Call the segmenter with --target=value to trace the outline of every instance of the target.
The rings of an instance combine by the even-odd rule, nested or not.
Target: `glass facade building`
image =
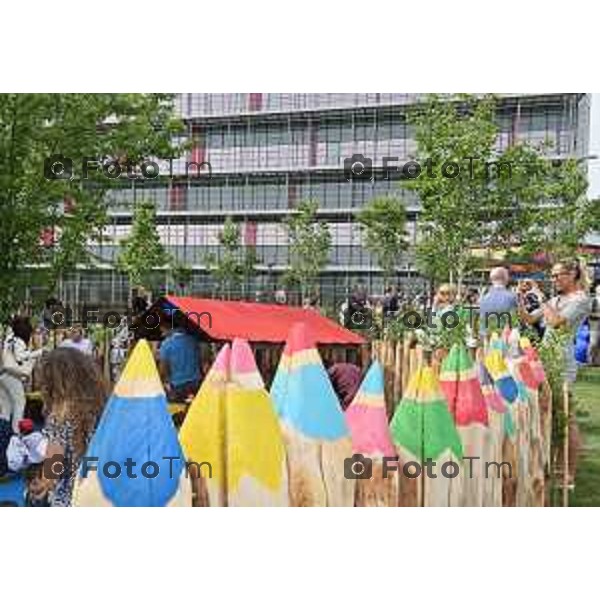
[[[193,145],[188,155],[173,161],[171,173],[154,180],[125,180],[122,187],[111,191],[106,199],[110,216],[103,243],[89,248],[106,267],[79,271],[65,282],[65,293],[79,285],[79,302],[124,305],[128,293],[126,281],[109,266],[119,251],[119,241],[130,232],[133,209],[138,202],[153,202],[158,210],[158,231],[169,252],[194,268],[190,293],[209,296],[214,288],[205,268],[205,254],[219,252],[219,233],[227,216],[240,223],[244,244],[254,246],[258,257],[257,276],[245,286],[245,294],[253,296],[256,289],[274,289],[288,261],[288,240],[283,220],[302,199],[316,199],[320,205],[319,218],[327,222],[333,239],[328,266],[320,277],[321,295],[325,302],[338,304],[349,286],[361,278],[374,293],[381,292],[382,278],[375,262],[362,245],[361,231],[355,219],[357,212],[374,197],[391,196],[404,203],[409,216],[408,235],[414,243],[419,208],[417,199],[401,188],[399,182],[380,177],[383,156],[397,156],[399,165],[417,153],[413,130],[406,118],[407,109],[420,99],[420,94],[178,94],[175,104],[185,123],[186,135]],[[533,143],[550,142],[546,152],[553,157],[586,156],[589,130],[589,94],[500,95],[497,146],[500,151],[518,139]],[[347,181],[344,170],[344,160],[359,153],[372,160],[375,178]],[[398,278],[411,285],[420,285],[409,250],[398,266]],[[198,174],[195,164],[206,163]],[[161,164],[161,173],[166,173],[166,165]]]

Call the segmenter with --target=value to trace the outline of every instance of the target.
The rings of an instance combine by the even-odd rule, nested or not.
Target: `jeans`
[[[12,421],[13,432],[18,433],[18,423],[23,417],[25,409],[26,401],[25,391],[23,383],[20,379],[11,375],[5,373],[0,376],[0,415]]]

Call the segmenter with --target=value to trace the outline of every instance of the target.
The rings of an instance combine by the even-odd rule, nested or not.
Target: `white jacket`
[[[25,380],[31,376],[36,359],[42,354],[42,350],[30,351],[25,343],[21,338],[17,337],[11,331],[5,340],[4,345],[2,359],[2,370],[12,375]]]

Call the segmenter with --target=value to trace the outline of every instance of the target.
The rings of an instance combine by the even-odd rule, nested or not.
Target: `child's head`
[[[70,348],[58,348],[45,356],[40,367],[41,387],[45,411],[47,415],[59,421],[70,421],[75,429],[74,450],[78,455],[82,455],[106,400],[106,387],[101,373],[94,360],[78,350]]]

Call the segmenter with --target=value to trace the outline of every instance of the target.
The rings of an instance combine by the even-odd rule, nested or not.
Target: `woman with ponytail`
[[[537,322],[542,318],[546,329],[544,336],[544,341],[548,341],[554,333],[559,331],[566,334],[564,380],[571,396],[577,373],[577,364],[575,354],[575,336],[580,326],[590,316],[592,304],[588,291],[589,287],[585,266],[576,259],[559,261],[552,267],[551,278],[556,294],[538,310],[528,315],[525,311],[520,311],[520,317],[530,324]],[[569,416],[569,475],[570,485],[574,484],[578,452],[580,447],[580,437],[573,410]]]

